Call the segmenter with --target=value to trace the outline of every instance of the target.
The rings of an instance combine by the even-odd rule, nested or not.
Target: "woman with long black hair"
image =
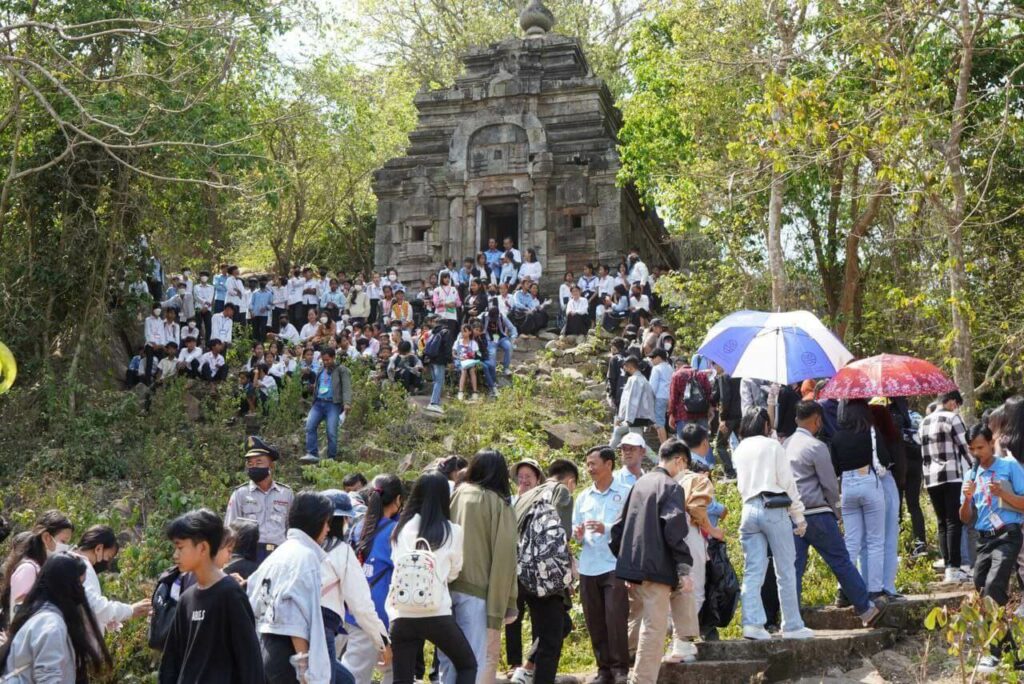
[[[4,565],[3,581],[0,608],[3,614],[0,626],[11,625],[18,608],[23,602],[35,583],[41,568],[48,556],[54,553],[70,550],[70,543],[74,526],[64,514],[56,510],[48,510],[38,517],[29,535],[21,544],[15,544]]]
[[[492,681],[497,670],[501,627],[516,618],[517,575],[516,570],[516,548],[518,537],[515,516],[510,504],[509,470],[505,458],[496,450],[482,450],[472,458],[461,484],[456,488],[450,504],[451,522],[462,527],[465,540],[463,566],[458,578],[449,585],[454,619],[469,642],[482,681]],[[458,684],[458,667],[446,654],[441,653],[441,681],[445,684]]]
[[[360,496],[366,507],[364,518],[356,527],[354,534],[356,555],[363,566],[362,570],[369,583],[371,596],[377,613],[385,628],[389,627],[385,605],[394,567],[392,558],[390,538],[402,507],[404,490],[401,480],[396,475],[382,474],[374,478],[370,485],[362,490]],[[380,653],[377,644],[350,613],[346,618],[347,622],[360,628],[351,630],[347,648],[341,663],[354,677],[357,682],[370,682]],[[391,684],[391,669],[389,663],[382,670],[382,684]]]
[[[28,594],[11,627],[9,641],[0,648],[0,673],[5,675],[4,682],[11,684],[29,684],[33,682],[52,682],[56,684],[85,684],[91,675],[99,675],[109,670],[112,663],[104,644],[102,634],[88,603],[83,583],[86,571],[86,561],[66,553],[56,553],[48,558],[42,566],[36,583]]]
[[[388,614],[391,619],[391,635],[393,652],[394,684],[412,684],[418,655],[425,640],[429,640],[452,661],[456,674],[456,684],[473,684],[476,679],[476,660],[468,641],[452,614],[452,601],[447,585],[458,577],[463,563],[463,529],[450,521],[450,502],[448,479],[438,471],[421,476],[414,484],[409,499],[391,536],[393,558],[428,549],[433,554],[435,581],[430,587],[407,587],[399,583],[400,576],[392,586],[388,598]],[[419,606],[412,596],[426,588],[435,599],[430,606]]]

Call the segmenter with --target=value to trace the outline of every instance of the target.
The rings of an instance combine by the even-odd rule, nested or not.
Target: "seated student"
[[[256,387],[253,381],[253,371],[242,370],[238,372],[238,383],[239,409],[238,413],[240,416],[255,415],[258,399],[258,395]]]
[[[315,308],[312,308],[307,311],[307,322],[302,328],[299,335],[300,341],[304,343],[308,341],[318,344],[320,339],[321,327],[318,321],[318,315]]]
[[[497,345],[491,342],[485,332],[483,322],[479,319],[474,319],[471,325],[472,331],[472,338],[476,343],[479,349],[478,359],[481,361],[484,380],[485,385],[491,397],[497,397],[496,363]]]
[[[577,282],[583,297],[588,303],[588,312],[594,320],[596,308],[600,300],[599,291],[599,284],[600,280],[598,276],[594,274],[594,266],[589,263],[584,266],[583,274]]]
[[[514,258],[511,252],[507,252],[501,257],[500,264],[499,284],[503,284],[507,285],[511,288],[515,287],[519,279],[519,273],[514,261]]]
[[[253,612],[245,592],[237,581],[217,568],[214,559],[220,549],[225,531],[222,519],[210,510],[202,509],[185,514],[173,521],[167,528],[167,536],[173,542],[175,562],[181,573],[192,573],[196,583],[181,594],[163,651],[158,678],[159,684],[176,684],[180,682],[249,682],[261,684],[265,679]]]
[[[126,383],[129,389],[141,382],[143,378],[143,368],[146,348],[144,346],[139,348],[138,352],[130,361],[126,371]]]
[[[259,394],[259,399],[264,408],[265,413],[268,400],[272,399],[277,397],[279,388],[276,379],[269,374],[269,365],[265,363],[258,364],[254,373],[253,382]]]
[[[301,340],[299,331],[290,322],[288,316],[280,316],[279,319],[278,331],[275,333],[268,333],[268,337],[272,339],[279,339],[288,344],[298,344]]]
[[[511,361],[514,341],[518,335],[518,331],[506,315],[501,313],[497,307],[493,305],[482,318],[482,326],[485,333],[491,342],[492,350],[489,360],[496,365],[494,369],[496,373],[497,351],[502,350],[503,375],[511,376]]]
[[[397,347],[398,353],[391,357],[387,370],[387,377],[393,381],[401,384],[408,394],[415,394],[423,387],[423,379],[422,375],[423,367],[422,363],[418,357],[412,353],[412,344],[407,340],[402,340]]]
[[[210,343],[209,350],[200,357],[199,365],[200,371],[200,378],[206,381],[222,381],[227,378],[228,371],[225,360],[222,354],[223,350],[223,344],[219,339],[213,338]]]
[[[298,368],[298,372],[302,386],[307,389],[312,387],[316,376],[322,367],[320,360],[312,348],[307,348],[303,350],[303,355]]]
[[[203,352],[197,345],[197,338],[190,336],[183,339],[184,347],[180,351],[177,358],[177,368],[178,372],[192,378],[198,378],[200,362]]]
[[[521,335],[527,336],[534,336],[546,328],[548,323],[548,316],[544,309],[544,304],[538,298],[538,289],[537,285],[526,279],[513,298],[513,308],[509,316],[510,320],[515,324]]]
[[[472,280],[469,285],[469,290],[463,302],[463,322],[486,313],[488,306],[488,297],[482,281],[478,280]]]
[[[402,330],[411,331],[415,326],[413,307],[406,299],[405,289],[396,292],[394,301],[391,307],[391,320],[392,326],[397,324]]]
[[[565,315],[566,319],[563,331],[565,335],[586,335],[590,328],[590,320],[587,300],[583,298],[581,289],[575,284],[570,287],[570,297],[565,306]]]
[[[646,326],[650,316],[650,306],[649,297],[643,293],[643,287],[635,284],[632,288],[629,299],[629,315],[631,323],[640,327]]]
[[[192,337],[197,340],[199,339],[200,331],[196,323],[196,319],[194,315],[191,315],[188,319],[186,324],[180,328],[179,335],[182,345],[184,345],[187,337]]]
[[[478,345],[472,336],[472,329],[470,325],[462,325],[460,336],[453,345],[453,359],[460,371],[460,376],[458,398],[461,401],[465,399],[465,387],[468,380],[472,390],[471,401],[475,401],[477,397],[477,379],[476,370],[478,366],[482,365],[478,357],[480,351]]]
[[[178,367],[177,361],[178,351],[178,346],[175,342],[171,341],[165,345],[164,354],[157,367],[156,384],[164,384],[170,381],[177,375]]]
[[[339,361],[351,360],[355,360],[359,358],[359,352],[351,345],[351,338],[347,331],[337,336],[337,345],[336,354]]]
[[[997,605],[1005,606],[1009,599],[1009,586],[1023,542],[1021,527],[1024,519],[1024,469],[1014,457],[997,457],[995,441],[991,429],[979,423],[968,430],[967,439],[976,466],[965,474],[959,516],[964,523],[974,520],[978,535],[977,554],[974,570],[975,589],[983,596],[991,597]],[[1012,636],[1008,635],[992,646],[990,654],[982,657],[977,667],[979,673],[994,673],[998,668],[1002,651],[1007,644],[1013,645]]]
[[[628,292],[623,285],[616,285],[612,295],[604,295],[604,301],[598,308],[598,317],[601,321],[602,328],[607,332],[614,332],[619,326],[622,320],[629,316],[629,308],[630,304]]]

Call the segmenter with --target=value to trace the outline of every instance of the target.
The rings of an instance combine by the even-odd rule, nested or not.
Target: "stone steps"
[[[770,661],[766,658],[760,659],[721,661],[706,661],[700,660],[694,663],[675,665],[663,665],[658,675],[658,684],[744,684],[761,681],[761,674],[770,668]]]
[[[923,631],[925,617],[934,607],[955,606],[967,595],[962,589],[951,591],[939,591],[929,594],[906,596],[904,601],[890,603],[875,623],[874,627],[891,628],[903,633],[914,633]],[[854,630],[862,628],[862,624],[852,608],[838,608],[828,607],[805,608],[801,612],[806,625],[814,630]]]

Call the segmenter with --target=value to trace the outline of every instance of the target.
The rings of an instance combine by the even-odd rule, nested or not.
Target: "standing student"
[[[438,472],[421,476],[414,484],[407,504],[391,535],[392,555],[402,568],[402,559],[426,549],[433,555],[433,576],[426,586],[404,584],[405,576],[397,575],[390,589],[387,608],[391,624],[394,684],[413,684],[417,657],[427,639],[450,658],[456,672],[456,684],[474,684],[477,675],[476,660],[468,641],[452,615],[452,600],[447,584],[457,578],[462,568],[464,535],[461,526],[450,521],[450,498],[447,478]],[[416,590],[428,589],[431,600],[427,606],[421,604]]]
[[[611,448],[616,448],[627,433],[633,432],[642,435],[645,427],[655,424],[655,398],[653,390],[646,377],[639,371],[640,363],[636,357],[628,355],[621,366],[627,378],[621,397],[610,444]]]
[[[287,283],[287,303],[289,314],[289,320],[293,326],[298,327],[302,325],[305,318],[304,303],[304,292],[306,280],[302,275],[302,270],[297,266],[292,269],[292,274]]]
[[[0,679],[9,684],[88,684],[91,675],[103,676],[113,667],[103,637],[90,608],[83,585],[87,565],[83,559],[64,553],[58,553],[45,560],[38,579],[27,596],[24,605],[11,626],[7,641],[0,649]]]
[[[439,317],[449,329],[453,338],[458,334],[458,311],[462,305],[462,301],[456,286],[452,284],[452,275],[448,272],[442,272],[439,278],[439,285],[434,291],[433,298],[434,308]]]
[[[922,420],[919,430],[924,466],[924,483],[938,520],[938,535],[940,549],[945,566],[945,582],[964,582],[968,577],[962,572],[961,544],[962,522],[959,515],[960,492],[964,469],[963,461],[968,451],[966,439],[966,427],[958,413],[963,400],[959,392],[954,390],[939,397],[939,407]]]
[[[683,468],[681,451],[676,445],[687,448],[679,442],[669,442],[659,451],[659,465],[638,480],[629,492],[620,514],[611,528],[609,548],[616,557],[616,576],[635,587],[642,614],[639,640],[632,676],[634,684],[655,684],[661,664],[669,615],[671,614],[676,635],[690,634],[697,625],[687,623],[682,604],[684,594],[693,592],[693,582],[690,577],[693,561],[686,539],[688,532],[683,488],[674,479]]]
[[[451,504],[451,521],[463,527],[465,542],[465,555],[461,574],[450,585],[453,615],[469,642],[477,663],[477,683],[482,684],[493,682],[498,665],[501,626],[515,620],[517,591],[516,558],[517,531],[514,513],[510,505],[509,472],[505,458],[497,451],[485,450],[477,453],[470,462],[462,483],[456,489]],[[441,659],[441,681],[445,684],[456,684],[457,673],[454,663],[442,652]]]
[[[288,312],[288,300],[289,292],[288,279],[286,275],[281,275],[276,277],[275,282],[270,287],[272,294],[271,302],[272,308],[270,320],[270,328],[271,332],[277,333],[280,329],[282,319],[287,320]]]
[[[404,488],[400,479],[394,475],[379,475],[360,493],[367,511],[353,533],[357,557],[362,562],[364,573],[369,583],[371,596],[378,618],[389,629],[389,620],[386,610],[386,599],[391,584],[394,562],[392,557],[391,534],[397,522],[403,503]],[[378,638],[370,636],[366,630],[376,629],[376,624],[364,626],[351,612],[345,619],[355,627],[350,630],[348,645],[341,663],[355,678],[357,682],[370,682],[379,657]],[[382,684],[391,684],[392,674],[390,663],[385,661],[381,674]]]
[[[745,413],[740,426],[741,443],[733,453],[733,462],[737,472],[737,485],[743,504],[740,532],[746,567],[743,579],[741,596],[744,639],[768,640],[772,637],[764,627],[766,619],[761,591],[767,569],[769,549],[773,556],[783,619],[783,638],[802,639],[813,638],[814,632],[805,626],[800,614],[796,588],[794,535],[802,538],[807,528],[803,505],[785,451],[780,444],[769,436],[772,432],[771,419],[766,409],[755,407]]]
[[[974,574],[975,588],[981,595],[991,597],[999,606],[1005,606],[1009,599],[1009,586],[1024,540],[1021,529],[1024,517],[1020,511],[1024,510],[1024,468],[1013,458],[997,458],[995,451],[995,443],[991,429],[980,424],[971,428],[966,437],[975,460],[975,467],[966,474],[963,485],[962,502],[958,513],[964,523],[974,518],[979,537]],[[1001,652],[1008,639],[1004,639],[992,647],[992,652],[982,657],[976,669],[983,674],[995,672],[998,667]]]
[[[156,305],[152,310],[152,315],[146,318],[144,322],[145,352],[145,363],[143,381],[147,385],[151,383],[155,364],[162,356],[167,341],[165,334],[164,322],[162,318],[162,309]]]
[[[353,518],[356,512],[349,494],[333,489],[322,492],[335,505],[324,547],[326,553],[321,570],[322,574],[322,608],[329,652],[334,668],[333,684],[347,684],[356,680],[336,658],[335,641],[344,623],[346,608],[358,623],[361,631],[372,643],[381,657],[387,660],[390,656],[387,629],[377,615],[366,576],[352,546],[348,543],[349,535],[348,524]]]
[[[207,347],[210,347],[215,339],[220,341],[226,345],[230,345],[233,339],[233,325],[236,308],[234,304],[229,303],[224,306],[222,311],[216,314],[211,317],[211,326],[210,337],[207,343]]]
[[[289,486],[275,480],[274,471],[279,455],[277,448],[268,444],[258,436],[248,436],[244,462],[249,482],[238,487],[231,493],[225,518],[227,524],[242,518],[256,521],[259,528],[259,544],[256,558],[261,562],[286,540],[288,515],[295,495]]]
[[[310,684],[330,684],[333,672],[326,644],[321,605],[321,565],[326,555],[321,546],[327,535],[333,510],[332,502],[320,493],[307,491],[297,494],[289,511],[287,540],[272,554],[247,581],[248,597],[253,609],[260,641],[263,666],[268,684],[294,684],[296,680]]]
[[[654,422],[660,442],[665,442],[668,437],[667,429],[668,409],[673,368],[664,349],[656,348],[650,354],[651,371],[650,382],[654,396]]]
[[[436,314],[429,314],[426,320],[427,327],[433,326],[423,351],[423,362],[430,365],[432,381],[432,390],[430,402],[426,410],[433,413],[443,414],[441,403],[447,366],[452,363],[452,343],[454,336],[446,320],[440,319]]]
[[[164,647],[158,678],[159,684],[177,684],[187,682],[222,682],[226,684],[259,684],[265,681],[259,643],[255,629],[253,612],[245,592],[236,580],[217,568],[214,559],[220,549],[224,535],[224,522],[212,511],[201,509],[186,514],[172,521],[167,529],[167,536],[174,544],[174,561],[181,573],[191,572],[196,582],[180,596]]]
[[[213,314],[219,313],[223,310],[227,294],[228,264],[222,263],[219,266],[219,273],[213,278],[214,296],[214,301]]]
[[[251,324],[253,332],[253,339],[258,342],[262,342],[266,336],[268,320],[272,313],[272,305],[273,293],[268,287],[268,280],[262,276],[259,280],[259,289],[253,292],[250,301]]]
[[[351,372],[345,364],[336,364],[336,355],[334,349],[327,347],[322,350],[320,359],[323,366],[317,375],[314,384],[315,397],[306,420],[306,453],[299,462],[306,464],[319,463],[318,429],[320,422],[326,422],[326,429],[328,446],[327,457],[331,460],[337,459],[338,437],[339,429],[351,407],[352,395],[352,385]]]
[[[95,525],[84,532],[73,554],[82,558],[87,562],[84,586],[89,603],[101,632],[119,629],[122,623],[128,620],[148,615],[151,608],[151,601],[147,598],[133,604],[128,604],[110,600],[103,595],[98,574],[108,570],[120,551],[119,544],[113,529],[104,525]]]
[[[239,275],[239,267],[236,265],[230,265],[227,271],[228,277],[225,283],[226,292],[225,299],[225,307],[229,304],[233,304],[236,308],[236,312],[240,313],[242,308],[244,294],[246,289],[245,285]]]
[[[586,467],[593,484],[582,491],[575,501],[573,516],[574,535],[581,544],[579,564],[581,603],[598,670],[598,677],[595,681],[601,684],[625,684],[630,666],[627,616],[629,612],[629,600],[625,582],[615,575],[616,560],[609,547],[611,527],[622,511],[630,488],[616,481],[614,477],[615,450],[606,446],[592,448],[585,456]]]
[[[70,550],[69,544],[75,527],[64,514],[56,510],[48,510],[38,517],[28,535],[22,543],[14,545],[4,565],[2,597],[3,626],[11,626],[18,610],[30,592],[38,577],[42,566],[50,555]]]

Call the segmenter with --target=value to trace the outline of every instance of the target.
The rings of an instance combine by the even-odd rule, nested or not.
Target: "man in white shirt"
[[[236,305],[227,303],[222,312],[213,315],[211,319],[211,325],[210,338],[211,342],[215,339],[220,341],[226,345],[230,345],[233,338],[233,321]]]
[[[163,384],[167,382],[177,375],[178,368],[177,361],[177,349],[178,345],[173,341],[169,341],[165,347],[165,353],[158,365],[156,383]]]
[[[228,370],[222,353],[224,346],[222,342],[218,339],[214,338],[210,344],[210,350],[201,356],[199,363],[200,369],[200,377],[204,380],[212,382],[218,382],[226,379]]]
[[[213,286],[210,282],[210,277],[208,271],[202,271],[199,275],[199,283],[194,286],[193,293],[193,297],[195,304],[195,310],[198,320],[201,324],[201,338],[204,342],[208,342],[211,337],[210,333],[211,329],[211,320],[214,304],[215,290]]]
[[[645,263],[640,259],[639,250],[634,247],[630,252],[628,259],[629,269],[627,278],[632,286],[638,284],[643,288],[645,292],[649,292],[649,279],[650,273]]]
[[[162,310],[164,314],[163,329],[164,329],[163,338],[165,345],[170,342],[174,342],[177,346],[180,342],[180,325],[176,322],[178,310],[171,308]]]
[[[299,332],[291,323],[286,316],[281,316],[279,320],[279,329],[277,333],[269,333],[267,337],[276,338],[285,341],[289,345],[293,345],[298,344],[301,340]]]
[[[522,256],[520,251],[514,247],[514,241],[510,238],[506,237],[503,242],[504,251],[505,253],[512,252],[513,256],[513,262],[517,270],[522,265],[523,261]]]
[[[185,346],[180,350],[177,359],[177,363],[178,371],[184,374],[188,377],[194,378],[199,376],[199,361],[203,354],[202,350],[198,346],[194,337],[189,336],[184,338],[183,342]]]
[[[321,282],[319,278],[317,278],[312,269],[307,267],[304,271],[305,283],[303,289],[303,306],[304,304],[303,318],[305,319],[310,309],[315,309],[319,303]]]
[[[302,277],[300,269],[297,267],[293,269],[292,276],[288,281],[288,296],[287,300],[289,312],[289,319],[293,326],[297,326],[302,325],[305,318],[303,302],[304,298],[303,291],[305,289],[306,279]]]
[[[162,357],[164,347],[166,342],[164,322],[161,316],[163,310],[159,307],[155,307],[152,311],[152,315],[146,318],[144,322],[145,348],[145,366],[143,382],[148,385],[152,377],[154,363]]]
[[[238,266],[233,265],[228,267],[228,277],[226,283],[226,293],[225,304],[231,303],[235,305],[236,313],[239,311],[242,304],[245,287],[243,282],[239,277],[239,270]]]

